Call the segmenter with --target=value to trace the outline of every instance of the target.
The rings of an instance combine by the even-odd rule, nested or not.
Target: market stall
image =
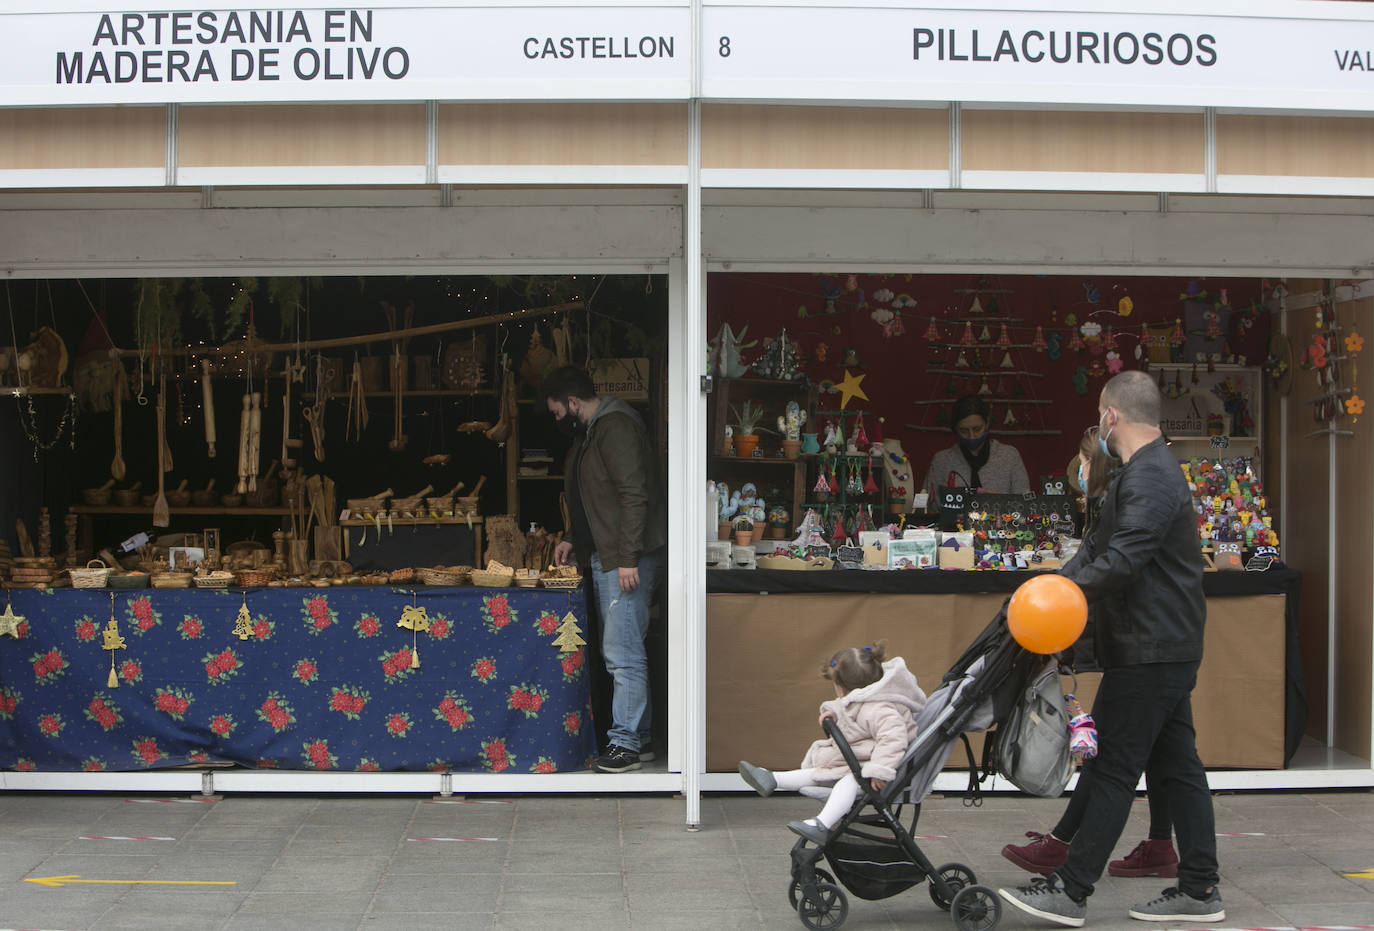
[[[582,631],[586,631],[586,605],[580,591],[467,588],[254,589],[121,592],[81,590],[59,592],[11,591],[0,635],[0,769],[97,772],[215,764],[264,769],[381,772],[400,771],[550,773],[585,769],[595,750]]]

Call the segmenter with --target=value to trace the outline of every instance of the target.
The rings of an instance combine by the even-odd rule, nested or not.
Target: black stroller
[[[934,867],[913,839],[920,809],[948,755],[951,745],[963,736],[969,755],[971,804],[978,803],[979,772],[963,732],[985,730],[1006,718],[1037,659],[1017,644],[1006,627],[1005,606],[943,678],[918,718],[916,736],[897,769],[897,777],[880,792],[874,792],[847,742],[831,719],[824,720],[825,733],[835,741],[864,792],[849,813],[829,831],[825,844],[815,847],[802,838],[792,847],[789,900],[805,926],[822,931],[839,928],[847,918],[849,906],[842,886],[861,899],[886,899],[928,879],[931,899],[949,913],[960,931],[992,931],[1002,916],[1001,900],[993,889],[979,884],[971,868],[957,862]],[[903,808],[911,806],[909,825],[902,824]],[[823,856],[834,874],[816,866]]]

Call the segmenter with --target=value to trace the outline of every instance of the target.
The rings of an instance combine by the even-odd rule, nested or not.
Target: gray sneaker
[[[773,774],[767,769],[757,766],[746,761],[741,761],[738,768],[741,776],[747,784],[761,796],[768,797],[776,790],[777,784]]]
[[[1148,921],[1185,921],[1218,922],[1224,920],[1226,915],[1218,889],[1214,887],[1205,899],[1197,899],[1176,887],[1164,889],[1160,896],[1146,903],[1129,908],[1128,915],[1133,918]]]
[[[1078,902],[1071,898],[1065,889],[1061,878],[1056,874],[1048,878],[1036,877],[1028,886],[1011,889],[1002,888],[997,891],[1001,897],[1024,912],[1060,925],[1071,927],[1082,927],[1085,923],[1086,903]]]

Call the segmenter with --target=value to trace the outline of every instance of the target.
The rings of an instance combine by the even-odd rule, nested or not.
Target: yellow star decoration
[[[846,369],[844,379],[836,388],[841,395],[841,410],[845,409],[853,395],[864,400],[870,400],[865,392],[861,389],[860,384],[867,373],[855,376]]]
[[[1370,879],[1374,879],[1374,868],[1370,868],[1361,871],[1346,873],[1344,875],[1351,878]]]
[[[0,616],[0,635],[7,635],[17,639],[19,636],[19,624],[25,621],[25,617],[14,614],[12,610],[12,604],[7,602],[6,609]]]

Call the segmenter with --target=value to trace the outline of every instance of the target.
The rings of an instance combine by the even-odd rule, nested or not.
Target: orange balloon
[[[1082,633],[1086,624],[1088,610],[1085,595],[1076,583],[1062,575],[1048,574],[1035,577],[1020,585],[1011,598],[1007,612],[1008,628],[1015,640],[1028,651],[1043,655],[1057,653],[1070,647]]]

